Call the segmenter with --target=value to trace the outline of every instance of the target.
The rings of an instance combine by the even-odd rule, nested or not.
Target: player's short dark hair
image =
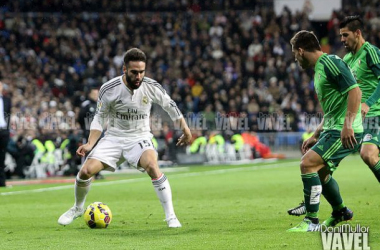
[[[321,51],[321,47],[319,43],[318,39],[314,33],[310,31],[303,30],[301,31],[300,31],[294,35],[290,42],[293,47],[293,49],[297,49],[301,48],[308,52]]]
[[[137,48],[132,48],[127,51],[124,56],[124,64],[127,65],[131,61],[141,61],[146,63],[146,57],[145,53],[141,50]]]
[[[364,27],[363,21],[358,14],[354,16],[346,16],[340,23],[339,28],[341,29],[347,27],[347,29],[353,32],[354,32],[359,29],[359,30],[363,30],[363,25]]]

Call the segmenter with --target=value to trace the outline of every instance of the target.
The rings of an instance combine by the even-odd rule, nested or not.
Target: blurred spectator
[[[68,151],[70,155],[67,160],[67,164],[69,165],[69,168],[65,170],[64,175],[69,175],[76,176],[79,171],[78,166],[82,163],[81,161],[81,157],[77,156],[76,151],[78,148],[82,143],[82,138],[79,132],[79,130],[70,130],[67,139],[69,139],[69,142],[67,146]]]
[[[0,187],[4,187],[6,186],[5,165],[5,156],[10,136],[9,131],[9,125],[11,110],[11,99],[8,97],[4,95],[3,89],[8,87],[4,85],[4,83],[0,81]]]
[[[18,177],[22,179],[26,177],[24,172],[27,168],[27,167],[31,165],[34,158],[34,153],[36,148],[31,142],[31,141],[26,138],[22,136],[18,136],[16,143],[12,140],[9,141],[8,146],[8,151],[14,159],[16,163],[16,167],[14,172]],[[12,173],[7,173],[8,177],[9,178]]]
[[[84,139],[83,143],[86,143],[88,137],[90,132],[90,125],[92,121],[96,111],[97,107],[97,102],[99,91],[98,87],[92,86],[89,90],[87,96],[87,98],[81,105],[78,117],[78,123],[79,123],[82,130],[82,134]]]

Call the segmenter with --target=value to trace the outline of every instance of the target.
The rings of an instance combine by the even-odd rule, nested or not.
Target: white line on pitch
[[[280,168],[294,166],[298,161],[293,162],[279,163],[258,166],[247,167],[233,168],[223,169],[200,172],[189,173],[185,173],[170,175],[170,179],[181,178],[179,177],[200,176],[205,175],[222,174],[230,172],[237,172],[251,170],[258,170],[267,169]],[[48,191],[59,190],[70,189],[74,187],[74,185],[69,185],[65,186],[62,186],[43,188],[31,190],[27,190],[7,192],[0,193],[1,196],[15,195],[20,194],[36,193]],[[146,178],[137,178],[135,179],[119,180],[97,183],[93,183],[92,186],[104,186],[125,183],[132,183],[146,181]]]

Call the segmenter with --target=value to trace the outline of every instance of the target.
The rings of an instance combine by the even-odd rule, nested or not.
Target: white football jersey
[[[173,121],[177,120],[183,117],[175,102],[170,97],[161,85],[151,78],[145,77],[138,89],[131,91],[124,83],[121,75],[103,84],[100,89],[97,105],[97,110],[91,125],[91,129],[103,131],[103,129],[107,128],[106,134],[119,137],[125,137],[132,140],[139,139],[147,136],[152,137],[150,126],[150,115],[152,103],[160,105],[169,115]]]

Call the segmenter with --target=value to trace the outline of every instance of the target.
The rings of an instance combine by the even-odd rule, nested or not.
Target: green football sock
[[[318,218],[318,214],[320,201],[320,197],[322,190],[321,182],[319,177],[317,173],[311,173],[307,174],[301,174],[301,176],[303,183],[304,187],[303,192],[304,190],[304,195],[306,210],[307,211],[306,216],[312,218]]]
[[[338,184],[332,176],[330,175],[328,180],[324,183],[322,185],[322,193],[331,206],[332,206],[334,212],[335,211],[339,210],[345,206],[341,197]]]
[[[378,161],[374,167],[370,167],[371,170],[374,174],[378,181],[379,183],[380,181],[380,160],[379,163]]]

